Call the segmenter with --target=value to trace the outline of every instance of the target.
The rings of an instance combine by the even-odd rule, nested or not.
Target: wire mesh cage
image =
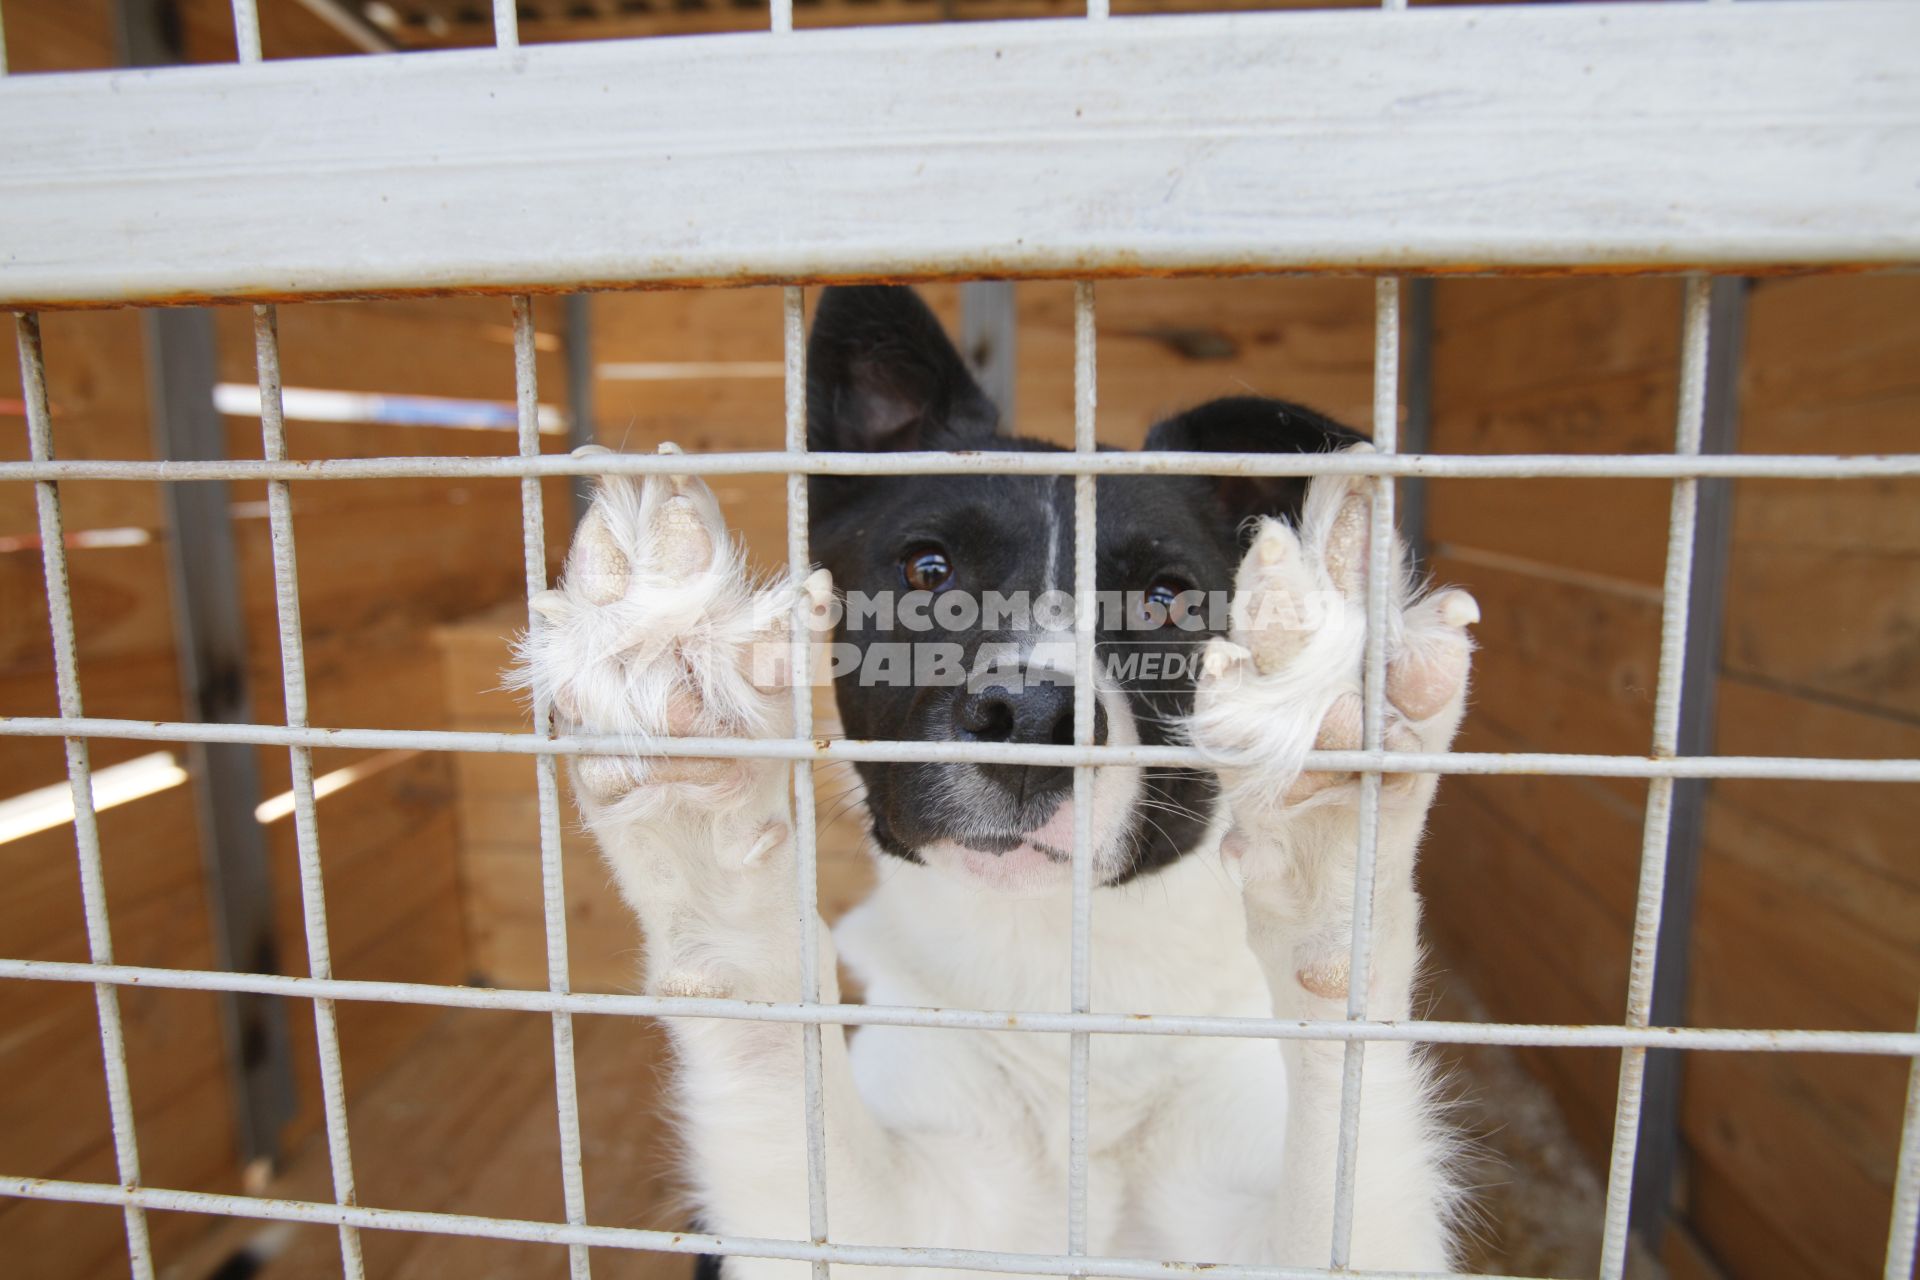
[[[704,94],[716,117],[686,131],[713,167],[675,193],[705,210],[740,194],[724,144],[763,154],[877,137],[811,105],[792,121],[752,120],[806,78],[924,47],[899,75],[932,81],[1012,54],[1015,76],[1065,69],[1064,88],[1113,126],[1112,100],[1139,86],[1175,97],[1215,71],[1222,41],[1247,39],[1264,49],[1302,40],[1335,62],[1378,34],[1377,51],[1312,87],[1349,94],[1292,119],[1328,128],[1377,108],[1389,122],[1344,157],[1295,156],[1309,172],[1361,174],[1324,207],[1246,231],[1185,214],[1130,229],[1112,211],[1145,167],[1115,158],[1116,133],[1034,144],[1034,164],[1071,160],[1042,196],[1086,187],[1087,207],[1050,219],[1026,198],[989,201],[973,232],[933,217],[874,246],[790,228],[809,181],[773,182],[690,242],[662,220],[639,254],[585,232],[550,241],[551,213],[434,217],[362,254],[340,252],[338,227],[288,230],[274,176],[221,167],[259,126],[212,118],[238,104],[265,110],[316,84],[340,103],[362,92],[398,109],[517,80],[501,112],[507,134],[470,126],[502,160],[479,171],[482,187],[554,178],[537,144],[548,123],[633,50],[556,57],[518,48],[515,5],[496,0],[497,53],[447,55],[444,63],[214,68],[126,87],[175,144],[158,180],[106,164],[81,174],[85,194],[157,200],[159,230],[137,232],[130,260],[88,256],[110,212],[47,225],[75,196],[32,189],[86,133],[128,120],[110,87],[70,77],[22,89],[4,140],[24,157],[5,224],[27,238],[0,270],[0,291],[16,318],[31,458],[0,464],[0,481],[34,485],[59,697],[57,717],[0,717],[0,733],[64,742],[85,911],[88,963],[0,958],[0,980],[92,985],[117,1163],[112,1183],[0,1175],[0,1195],[121,1206],[133,1275],[155,1275],[146,1215],[178,1211],[337,1226],[343,1273],[363,1276],[362,1230],[442,1233],[566,1245],[575,1277],[589,1274],[589,1249],[631,1249],[847,1264],[1048,1275],[1173,1276],[1200,1262],[1095,1256],[1088,1237],[1089,1046],[1096,1036],[1200,1036],[1337,1042],[1345,1054],[1334,1219],[1326,1270],[1215,1264],[1222,1277],[1352,1274],[1354,1170],[1367,1045],[1386,1042],[1600,1048],[1620,1051],[1600,1276],[1623,1275],[1649,1051],[1864,1054],[1920,1060],[1920,1033],[1658,1026],[1653,1008],[1676,783],[1692,778],[1920,783],[1920,760],[1684,754],[1680,737],[1702,481],[1725,478],[1867,481],[1920,475],[1920,456],[1721,454],[1704,448],[1715,272],[1911,264],[1920,257],[1920,206],[1904,169],[1920,134],[1920,91],[1895,68],[1863,92],[1849,68],[1804,70],[1785,101],[1761,109],[1741,94],[1816,33],[1876,68],[1920,35],[1909,6],[1776,4],[1761,14],[1517,13],[1402,31],[1402,15],[1281,15],[1170,30],[849,34],[802,54],[789,0],[773,4],[771,37],[699,52],[658,94]],[[792,1003],[571,990],[558,760],[632,744],[556,731],[547,690],[535,690],[531,733],[321,727],[310,723],[293,513],[295,487],[401,476],[518,478],[527,598],[549,587],[543,477],[665,474],[785,476],[788,568],[809,568],[807,479],[819,475],[1014,474],[1073,478],[1076,582],[1093,582],[1097,476],[1354,474],[1370,481],[1372,525],[1363,747],[1310,758],[1363,779],[1351,971],[1369,973],[1381,780],[1398,773],[1554,775],[1645,780],[1647,794],[1624,1021],[1573,1026],[1369,1018],[1367,982],[1353,982],[1342,1022],[1096,1011],[1091,1000],[1092,774],[1096,765],[1207,765],[1192,747],[1095,745],[1092,600],[1075,621],[1074,743],[1060,746],[816,739],[809,681],[797,679],[789,739],[674,738],[672,755],[791,761],[803,998]],[[1627,477],[1672,483],[1652,740],[1640,754],[1403,752],[1384,749],[1385,627],[1398,478]],[[818,761],[960,760],[1072,768],[1075,801],[1071,999],[1056,1012],[914,1008],[820,1000],[814,766]],[[821,1027],[930,1027],[1070,1037],[1069,1211],[1058,1254],[1028,1254],[836,1242],[827,1209]],[[1670,453],[1452,456],[1406,450],[1398,438],[1402,285],[1395,273],[1476,269],[1685,271],[1680,393]],[[537,781],[547,984],[541,991],[336,978],[331,961],[312,753],[338,747],[524,755]],[[1297,456],[1096,451],[1096,274],[1358,269],[1375,274],[1374,453]],[[286,716],[283,724],[154,722],[88,717],[80,688],[60,495],[74,481],[265,482]],[[575,1015],[711,1018],[798,1024],[804,1040],[809,1239],[748,1239],[597,1224],[587,1214],[573,1031]],[[811,453],[807,446],[802,288],[814,282],[901,275],[932,279],[983,274],[1073,277],[1073,451],[1063,454]],[[101,738],[285,747],[290,759],[307,975],[116,964],[87,744]],[[335,1008],[353,1000],[549,1014],[565,1215],[561,1221],[408,1211],[359,1203]],[[784,451],[580,456],[543,453],[533,292],[590,285],[746,281],[784,284]],[[118,999],[125,987],[244,993],[308,1002],[313,1009],[333,1201],[300,1201],[151,1187],[142,1178]],[[512,295],[518,455],[295,460],[286,446],[276,300],[469,288]],[[155,301],[251,301],[263,446],[260,460],[56,460],[38,309]],[[1340,200],[1412,188],[1439,162],[1559,141],[1518,142],[1473,119],[1428,139],[1403,111],[1432,39],[1492,67],[1520,49],[1543,57],[1502,91],[1495,109],[1553,103],[1567,65],[1616,58],[1603,93],[1645,84],[1661,95],[1643,120],[1618,112],[1588,138],[1590,170],[1643,176],[1603,202],[1552,189],[1421,221],[1384,202],[1330,218]],[[1884,1274],[1910,1275],[1920,1206],[1920,1073],[1908,1096]],[[1887,158],[1839,172],[1811,222],[1802,192],[1832,174],[1831,139],[1880,129]],[[287,145],[349,188],[362,179],[328,120]],[[237,254],[193,208],[238,194],[261,209]],[[984,149],[1018,113],[1056,111],[1052,90],[1030,84],[973,138]],[[251,0],[234,0],[241,63],[261,63],[258,19]],[[1530,169],[1532,153],[1481,160],[1460,190]],[[1760,158],[1686,172],[1732,138],[1750,140]],[[469,175],[418,183],[419,205],[457,203]],[[976,173],[958,160],[926,201],[946,199]],[[632,145],[615,131],[586,140],[594,163]],[[1210,126],[1194,112],[1170,123],[1186,148]],[[380,144],[379,164],[400,164],[418,138]],[[1692,112],[1703,137],[1654,140]],[[810,650],[797,627],[791,662],[804,674]],[[1264,191],[1211,189],[1226,207]],[[720,90],[689,87],[717,70]]]

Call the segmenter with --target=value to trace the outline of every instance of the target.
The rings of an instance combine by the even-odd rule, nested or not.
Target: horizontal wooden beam
[[[739,35],[37,77],[0,80],[0,304],[46,306],[453,291],[897,278],[1134,275],[1163,273],[1772,270],[1920,261],[1919,6],[1861,0],[1783,0],[1763,5],[1585,5],[1163,17]]]

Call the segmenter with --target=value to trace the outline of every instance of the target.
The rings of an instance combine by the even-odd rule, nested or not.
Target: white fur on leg
[[[1306,752],[1361,746],[1361,679],[1367,636],[1364,577],[1370,521],[1363,480],[1325,475],[1310,484],[1299,531],[1264,521],[1239,571],[1231,641],[1211,641],[1190,726],[1196,743],[1223,759],[1222,779],[1235,827],[1223,845],[1243,885],[1248,940],[1267,977],[1275,1017],[1334,1020],[1345,1016],[1349,988],[1360,789],[1355,776],[1305,771]],[[1458,1192],[1446,1169],[1448,1142],[1437,1121],[1430,1070],[1411,1045],[1378,1043],[1367,1046],[1355,1191],[1354,1264],[1359,1266],[1433,1268],[1445,1267]],[[1464,628],[1479,617],[1472,597],[1454,590],[1416,598],[1396,544],[1388,612],[1385,747],[1389,750],[1445,750],[1463,714],[1471,645]],[[1323,1266],[1330,1246],[1343,1046],[1286,1040],[1282,1047],[1288,1078],[1287,1162],[1274,1225],[1277,1261]],[[1409,1017],[1418,961],[1419,904],[1413,877],[1415,852],[1438,779],[1430,775],[1384,776],[1377,846],[1369,1016],[1390,1020]]]
[[[664,995],[790,1002],[800,997],[799,931],[787,762],[775,760],[710,760],[670,755],[675,736],[778,736],[791,730],[787,653],[796,590],[821,611],[832,589],[824,570],[793,586],[755,586],[706,486],[692,477],[606,478],[570,552],[561,586],[531,601],[538,622],[521,644],[514,683],[548,690],[568,728],[631,739],[636,752],[573,761],[576,801],[643,933],[647,990]],[[732,1019],[669,1019],[678,1064],[674,1089],[702,1226],[726,1234],[803,1240],[808,1234],[799,1026]],[[949,1171],[980,1156],[972,1133],[898,1131],[881,1125],[855,1086],[841,1027],[822,1027],[831,1219],[836,1240],[965,1244],[967,1223],[1007,1216],[1037,1189],[1014,1168],[972,1186],[955,1186]],[[804,1277],[805,1264],[733,1260],[731,1274]],[[838,1001],[833,944],[822,929],[822,999]]]

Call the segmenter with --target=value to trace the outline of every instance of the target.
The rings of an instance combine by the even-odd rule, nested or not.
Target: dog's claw
[[[1230,672],[1248,662],[1252,656],[1246,648],[1227,640],[1216,637],[1207,644],[1202,656],[1201,679],[1209,682],[1220,679]]]
[[[1268,566],[1275,566],[1288,560],[1298,553],[1299,547],[1297,538],[1289,527],[1277,521],[1264,523],[1252,547],[1259,563]]]
[[[742,865],[746,867],[756,866],[771,852],[785,843],[790,838],[790,831],[786,823],[770,821],[761,827],[754,840],[744,856]]]
[[[1440,593],[1434,598],[1439,602],[1440,616],[1447,625],[1462,628],[1480,623],[1481,613],[1476,599],[1467,590],[1451,589]]]
[[[803,585],[811,613],[817,618],[829,612],[833,594],[833,581],[831,572],[824,568],[818,568],[808,575]]]

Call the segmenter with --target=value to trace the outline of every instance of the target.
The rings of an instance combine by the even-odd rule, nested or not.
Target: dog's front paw
[[[762,738],[787,734],[792,720],[788,682],[793,588],[755,586],[709,488],[696,477],[654,475],[642,478],[606,476],[574,538],[560,586],[533,599],[534,622],[521,645],[517,683],[547,692],[561,731],[624,737],[633,750],[573,759],[575,795],[589,823],[725,816],[784,786],[784,761],[674,756],[669,741],[687,737]],[[830,585],[822,572],[804,588],[822,604]]]
[[[1191,730],[1196,745],[1216,756],[1233,823],[1222,853],[1246,883],[1252,941],[1315,997],[1345,996],[1357,827],[1358,775],[1305,770],[1308,750],[1357,750],[1363,741],[1362,677],[1367,637],[1365,582],[1370,536],[1370,503],[1363,479],[1323,475],[1310,484],[1299,530],[1273,519],[1263,522],[1237,574],[1230,639],[1213,639],[1204,655]],[[1465,629],[1479,618],[1476,603],[1462,590],[1415,595],[1404,575],[1402,547],[1394,546],[1386,623],[1386,698],[1383,746],[1388,751],[1439,751],[1449,744],[1462,716],[1472,644]],[[1411,859],[1434,784],[1433,775],[1386,774],[1382,781],[1379,885],[1412,902]],[[1382,906],[1410,925],[1413,912]],[[1403,958],[1410,973],[1412,946]]]
[[[1370,538],[1370,504],[1363,477],[1321,476],[1310,483],[1299,530],[1275,519],[1264,519],[1237,573],[1229,639],[1212,640],[1205,652],[1191,729],[1195,743],[1216,756],[1238,818],[1261,824],[1299,806],[1344,800],[1355,794],[1357,774],[1304,771],[1307,750],[1358,750],[1363,738],[1362,678],[1367,637],[1365,580]],[[1441,750],[1449,743],[1462,715],[1472,645],[1465,629],[1479,618],[1477,603],[1463,590],[1444,590],[1416,597],[1405,578],[1403,549],[1397,539],[1390,559],[1384,748],[1401,751]],[[1388,785],[1404,790],[1414,775],[1388,775]]]
[[[649,989],[657,994],[794,996],[793,878],[782,872],[793,852],[787,760],[675,755],[672,740],[693,737],[763,739],[791,732],[793,607],[805,597],[817,615],[826,609],[831,583],[823,570],[803,584],[761,586],[750,577],[710,490],[696,477],[604,478],[570,548],[560,586],[537,596],[512,682],[549,696],[560,732],[613,737],[624,749],[571,760],[574,797],[643,932]]]

